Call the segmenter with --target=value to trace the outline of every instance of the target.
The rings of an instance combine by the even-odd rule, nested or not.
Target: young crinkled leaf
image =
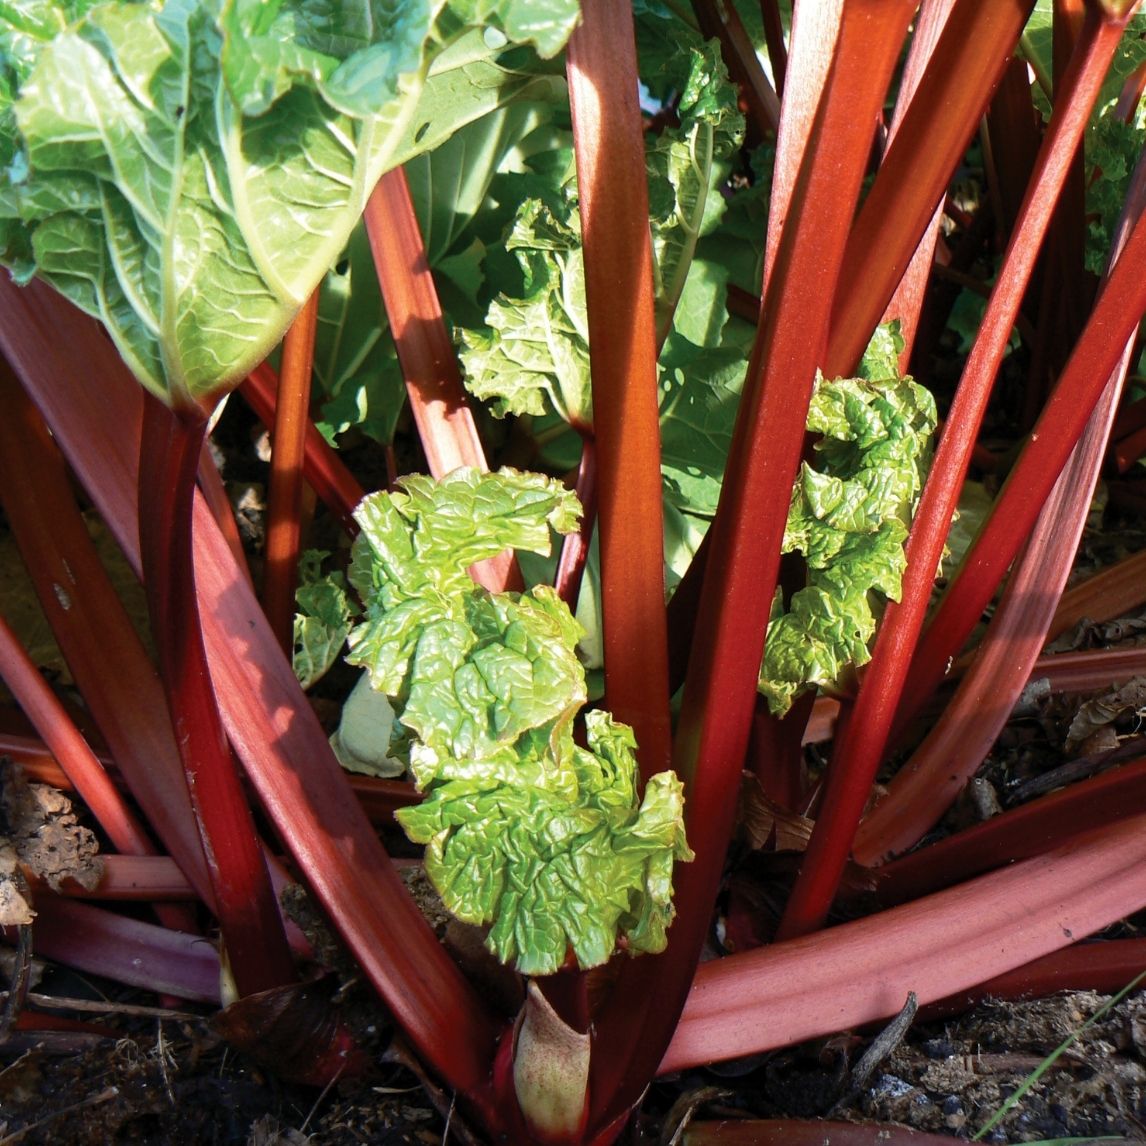
[[[713,231],[724,212],[725,202],[719,190],[729,177],[731,158],[740,145],[745,122],[737,107],[736,89],[729,81],[716,41],[704,42],[698,36],[688,50],[689,67],[681,82],[675,109],[679,124],[660,133],[647,146],[650,209],[654,258],[654,286],[658,336],[662,342],[672,328],[676,310],[690,273],[699,239]],[[717,305],[723,310],[726,276],[712,277],[718,265],[705,263],[708,306],[688,308],[708,310]]]
[[[517,1],[445,4],[438,0],[281,0],[178,0],[94,4],[30,2],[0,6],[0,259],[23,281],[37,273],[104,324],[142,383],[170,404],[195,403],[236,382],[265,356],[338,255],[382,172],[428,145],[423,122],[447,133],[512,94],[521,84],[512,71],[482,88],[483,102],[432,101],[447,92],[451,67],[472,70],[500,54],[518,33],[554,52],[578,17],[575,0],[541,0],[526,20]],[[434,62],[440,65],[432,83],[425,82]]]
[[[494,415],[556,413],[573,427],[588,427],[592,422],[587,326],[580,230],[573,172],[556,165],[552,173],[565,180],[542,198],[528,197],[519,209],[506,245],[517,257],[525,282],[521,294],[500,294],[488,309],[485,331],[463,330],[460,336],[466,387],[488,403]],[[662,340],[667,335],[691,269],[698,239],[716,226],[724,207],[719,188],[727,180],[730,157],[738,145],[744,123],[717,47],[674,19],[675,44],[671,56],[657,55],[658,85],[675,96],[678,122],[648,142],[647,163],[654,262],[655,303]],[[724,279],[713,264],[705,264],[695,279],[695,304],[683,318],[698,337],[718,337],[724,314]],[[644,22],[665,23],[658,14],[641,10],[638,21],[639,35]],[[536,175],[520,177],[523,187],[536,181]]]
[[[527,974],[550,974],[564,965],[570,947],[583,969],[601,964],[613,954],[619,933],[630,951],[662,951],[672,916],[672,864],[690,858],[682,830],[683,801],[679,779],[669,772],[652,777],[638,806],[632,784],[636,771],[632,731],[598,711],[586,716],[588,750],[577,747],[570,736],[561,736],[560,774],[577,782],[571,794],[556,787],[488,780],[479,764],[471,780],[450,780],[433,790],[431,799],[398,815],[410,838],[426,844],[426,870],[458,917],[477,924],[493,921],[487,944],[499,958]]]
[[[524,293],[519,297],[497,296],[485,317],[490,331],[461,331],[461,357],[467,390],[488,403],[493,414],[542,414],[551,409],[572,426],[589,426],[592,420],[585,283],[578,219],[574,205],[567,202],[559,213],[541,201],[532,198],[520,207],[506,247],[516,253],[524,278]]]
[[[620,941],[631,951],[660,951],[672,916],[672,864],[691,857],[684,838],[682,784],[672,772],[653,777],[639,801],[632,730],[597,711],[586,715],[587,748],[575,744],[572,725],[586,697],[584,671],[574,652],[581,629],[557,594],[544,585],[522,593],[490,594],[469,581],[467,566],[508,546],[546,554],[552,530],[573,530],[579,511],[575,496],[550,478],[504,470],[490,475],[460,469],[438,482],[418,477],[405,479],[399,492],[370,495],[357,512],[363,531],[355,544],[350,577],[362,598],[367,620],[351,633],[351,661],[370,669],[374,686],[392,697],[399,720],[410,732],[409,765],[425,802],[398,814],[410,839],[426,845],[425,867],[448,908],[464,921],[491,925],[487,944],[498,957],[530,975],[560,970],[571,951],[582,968],[604,963]]]
[[[807,423],[809,431],[820,435],[814,464],[803,463],[793,491],[782,551],[803,553],[808,567],[808,586],[794,593],[786,609],[777,590],[758,684],[772,711],[781,716],[808,685],[835,686],[847,670],[866,663],[877,617],[874,593],[898,600],[905,564],[903,544],[930,458],[937,413],[930,393],[909,378],[899,378],[895,363],[902,344],[894,324],[876,332],[855,379],[816,380]]]
[[[322,561],[329,555],[325,552],[312,550],[304,553],[299,563],[299,585],[295,595],[298,608],[293,624],[292,665],[302,687],[308,689],[327,672],[342,651],[351,627],[353,612],[343,575],[337,572],[324,576],[321,571]]]

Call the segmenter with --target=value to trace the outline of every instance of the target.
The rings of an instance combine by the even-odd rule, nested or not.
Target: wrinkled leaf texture
[[[398,815],[411,840],[426,845],[425,868],[450,911],[466,922],[492,925],[486,943],[497,956],[527,974],[550,974],[563,967],[570,949],[583,968],[605,963],[621,938],[630,951],[661,951],[672,915],[672,865],[691,856],[684,839],[682,784],[671,771],[654,776],[638,801],[633,731],[601,711],[586,714],[586,748],[574,743],[573,721],[586,699],[585,673],[574,652],[581,628],[551,588],[542,585],[524,593],[491,594],[470,582],[466,567],[508,546],[547,554],[551,531],[571,532],[581,511],[573,494],[551,479],[504,469],[492,475],[460,469],[438,482],[419,476],[403,479],[397,492],[371,495],[362,505],[349,578],[363,600],[366,619],[351,633],[351,661],[369,669],[374,687],[393,698],[401,722],[414,734],[408,760],[416,784],[428,799]]]
[[[491,58],[526,40],[548,55],[561,48],[577,17],[576,0],[458,0],[446,5],[437,0],[167,0],[166,4],[26,1],[0,5],[0,257],[22,282],[37,273],[105,324],[121,353],[143,384],[171,405],[198,403],[237,381],[263,358],[340,253],[378,177],[505,97],[486,66]],[[445,99],[453,71],[468,84],[485,77],[481,100]]]
[[[519,180],[529,191],[518,212],[505,246],[517,256],[525,286],[521,294],[500,293],[488,310],[484,330],[464,330],[461,336],[465,383],[472,394],[489,403],[494,415],[541,415],[553,410],[568,424],[584,427],[592,423],[587,319],[579,221],[576,210],[576,187],[571,169],[554,163],[547,172],[553,180],[541,195],[533,189],[544,176],[539,172]],[[675,100],[676,123],[649,139],[646,151],[654,260],[655,303],[659,327],[668,329],[692,267],[697,241],[717,225],[725,205],[720,189],[729,176],[730,158],[740,141],[743,123],[716,44],[708,43],[674,20],[675,42],[669,47],[664,38],[665,19],[641,6],[638,11],[637,34],[655,74],[655,88]],[[716,276],[697,296],[706,300],[698,309],[723,311],[723,279]],[[694,321],[690,329],[706,329],[705,323]],[[719,337],[720,324],[710,333]]]
[[[910,378],[899,376],[896,361],[903,342],[894,323],[877,329],[854,379],[816,380],[807,422],[808,431],[820,435],[813,464],[803,463],[793,491],[782,551],[802,553],[808,566],[808,585],[794,593],[786,608],[778,591],[773,606],[758,685],[774,714],[783,715],[797,695],[810,685],[837,686],[848,669],[867,663],[877,618],[875,593],[898,601],[905,566],[904,543],[929,462],[937,416],[933,396]]]
[[[302,688],[308,689],[329,670],[343,649],[351,627],[352,609],[342,573],[336,572],[323,576],[321,568],[322,560],[330,555],[322,551],[311,550],[304,553],[300,561],[298,588],[295,595],[298,608],[293,621],[292,665]]]

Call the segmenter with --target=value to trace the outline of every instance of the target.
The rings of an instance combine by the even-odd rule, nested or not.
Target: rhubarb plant
[[[368,669],[373,687],[389,697],[408,737],[409,770],[426,800],[397,814],[411,840],[425,845],[425,869],[450,911],[465,922],[490,926],[486,944],[497,957],[529,975],[553,974],[564,966],[570,953],[582,969],[604,964],[619,945],[632,953],[661,951],[672,916],[673,862],[692,858],[683,834],[681,781],[670,771],[652,776],[640,797],[636,782],[636,745],[631,729],[598,710],[585,714],[585,747],[574,741],[574,722],[586,700],[585,675],[574,649],[581,631],[565,604],[545,585],[520,593],[491,593],[473,584],[466,568],[509,547],[548,553],[551,529],[563,534],[575,529],[579,508],[575,496],[550,478],[508,470],[486,475],[458,469],[439,482],[411,475],[394,492],[369,495],[356,512],[362,531],[354,546],[350,578],[362,601],[366,618],[350,633],[350,662]]]
[[[0,492],[79,683],[149,831],[108,832],[110,877],[129,880],[137,859],[173,860],[213,916],[244,995],[297,975],[255,827],[268,821],[418,1054],[472,1123],[497,1141],[611,1142],[654,1076],[878,1021],[911,990],[930,1003],[1003,972],[1048,955],[1146,904],[1139,768],[1072,786],[1044,808],[872,871],[910,903],[822,930],[849,858],[873,865],[923,836],[990,748],[985,695],[1008,709],[1036,657],[1048,610],[1085,510],[1090,477],[1055,478],[1077,440],[1097,455],[1110,432],[1096,400],[1112,405],[1146,302],[1140,161],[1120,221],[1126,249],[1093,299],[1082,276],[1032,278],[1048,237],[1080,253],[1087,228],[1080,149],[1136,4],[881,0],[787,6],[738,4],[585,1],[562,62],[549,62],[577,20],[567,0],[103,4],[0,0],[0,257],[24,281],[35,272],[104,321],[129,365],[177,414],[143,398],[96,328],[39,285],[1,283]],[[315,360],[327,438],[350,426],[389,444],[408,394],[419,439],[401,459],[445,479],[409,478],[364,503],[348,587],[304,576],[296,666],[311,681],[352,626],[355,659],[379,685],[376,737],[343,744],[410,767],[422,804],[400,814],[457,913],[487,926],[497,954],[534,974],[668,944],[657,959],[618,959],[608,976],[557,975],[540,985],[577,1059],[556,1069],[564,1117],[548,1121],[530,1027],[489,1000],[435,939],[354,795],[410,806],[412,784],[346,779],[290,667],[288,626],[270,624],[204,498],[191,505],[207,406],[266,352],[324,276]],[[790,674],[841,692],[815,712],[842,711],[809,845],[771,945],[703,963],[746,766],[791,809],[808,806],[799,745],[806,703],[776,722],[757,691],[762,663],[795,643],[769,614],[779,580],[787,601],[837,630],[853,664],[872,654],[853,691],[838,654]],[[1006,346],[1016,329],[1007,388],[1026,385],[1032,431],[973,548],[935,604],[934,575]],[[856,368],[874,329],[897,314],[920,377],[931,377],[944,293],[1006,247],[959,386],[940,378],[946,427],[921,493],[933,409],[900,368]],[[513,563],[472,565],[507,546],[546,550],[552,534],[598,521],[604,711],[579,712],[585,696],[563,553],[553,587],[507,594]],[[148,585],[166,696],[81,555],[86,537],[58,448]],[[975,665],[888,796],[871,810],[872,782],[891,760],[1010,567],[1010,585]],[[988,111],[998,185],[1013,183],[1014,213],[937,214]],[[307,404],[309,318],[293,325],[276,394],[265,363],[247,388],[262,417]],[[164,909],[152,949],[196,951],[196,968],[150,980],[192,998],[217,998],[218,953]],[[85,919],[45,953],[90,957],[96,920],[133,943],[145,925],[105,907],[72,908],[45,894],[40,918]],[[1026,69],[1013,55],[1032,8],[1055,25],[1040,72],[1054,109],[1040,122]],[[545,477],[480,476],[485,459],[564,472],[573,462],[548,434],[563,415],[575,427],[580,501]],[[345,525],[357,487],[309,440],[306,478]],[[868,577],[840,586],[857,608],[846,624],[808,590],[842,574],[853,549]],[[674,557],[684,578],[665,612],[664,539],[708,527],[702,547]],[[53,752],[68,753],[36,691],[29,672],[19,695]],[[458,345],[475,394],[511,421],[474,418],[459,385]],[[894,455],[904,466],[885,499],[875,461]],[[1030,164],[1003,170],[1013,130]],[[1071,972],[1112,964],[1095,944]],[[738,106],[748,107],[753,154],[740,145]],[[83,796],[106,826],[116,802]],[[788,536],[810,571],[780,561]],[[872,534],[821,532],[844,518]],[[774,890],[791,882],[786,862],[769,873]],[[346,243],[364,202],[367,230]],[[1116,670],[1089,659],[1087,680]]]

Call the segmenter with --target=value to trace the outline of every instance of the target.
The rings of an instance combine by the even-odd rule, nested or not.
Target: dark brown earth
[[[0,1144],[194,1143],[245,1146],[344,1146],[359,1143],[459,1143],[467,1140],[457,1120],[450,1131],[414,1075],[383,1053],[372,1077],[332,1088],[328,1093],[283,1084],[245,1056],[228,1049],[212,1032],[206,1019],[113,1015],[99,1020],[109,1035],[67,1055],[14,1037],[0,1069]],[[864,1042],[841,1036],[660,1082],[649,1093],[626,1142],[669,1143],[685,1110],[694,1118],[817,1116],[895,1123],[966,1139],[983,1126],[1027,1077],[1105,1001],[1095,994],[1079,993],[1026,1003],[986,1004],[957,1019],[915,1026],[859,1095],[836,1108]],[[1146,1142],[1146,999],[1125,999],[1079,1037],[1018,1103],[986,1142],[1027,1142],[1066,1137],[1115,1136],[1123,1141]]]

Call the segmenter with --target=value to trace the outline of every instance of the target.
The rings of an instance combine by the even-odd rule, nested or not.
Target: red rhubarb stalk
[[[51,895],[37,897],[33,947],[39,956],[86,973],[104,976],[125,984],[187,1000],[219,1005],[220,997],[220,964],[217,950],[200,935],[174,931],[109,911],[94,905]]]
[[[585,269],[597,476],[606,704],[616,718],[634,727],[643,777],[666,769],[671,757],[663,553],[656,338],[646,176],[631,11],[608,0],[590,0],[582,6],[582,22],[568,44],[567,67],[577,160],[579,202]]]
[[[145,397],[140,459],[139,520],[141,561],[161,676],[202,842],[227,958],[240,996],[291,982],[296,975],[279,912],[250,812],[220,719],[200,627],[193,568],[192,513],[197,469],[207,424],[204,412],[190,409],[170,411],[150,395]]]
[[[302,528],[304,485],[303,468],[319,297],[316,291],[302,308],[285,336],[272,436],[272,453],[269,483],[263,597],[264,609],[284,651],[289,654],[293,644],[293,624]]]
[[[404,172],[399,168],[384,174],[366,205],[364,217],[380,285],[414,417],[431,475],[439,477],[461,466],[487,469],[485,455],[461,380],[457,359],[446,326]],[[515,555],[507,553],[476,565],[471,572],[477,581],[492,592],[522,588]]]
[[[679,1025],[660,1068],[665,1073],[763,1051],[889,1017],[899,1012],[909,990],[924,1004],[967,989],[1093,933],[1146,904],[1146,817],[1139,815],[1072,842],[1046,855],[1023,861],[913,903],[806,936],[701,965]]]

